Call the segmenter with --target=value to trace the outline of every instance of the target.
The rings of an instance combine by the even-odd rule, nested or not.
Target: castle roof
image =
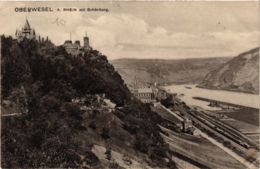
[[[29,22],[26,17],[25,26],[24,24],[24,29],[31,29]]]
[[[66,44],[72,44],[72,41],[71,40],[67,40],[63,43]]]

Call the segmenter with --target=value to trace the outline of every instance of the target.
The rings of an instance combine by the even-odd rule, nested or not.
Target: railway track
[[[224,135],[229,138],[236,142],[242,146],[246,148],[248,148],[251,146],[256,149],[258,149],[258,148],[257,144],[252,141],[241,133],[222,122],[216,119],[215,119],[204,113],[196,111],[193,114],[198,116],[198,118],[202,117],[202,121],[204,121],[211,127]],[[191,111],[190,113],[192,113]]]
[[[188,117],[192,120],[194,124],[198,126],[198,125],[202,128],[212,133],[217,137],[224,142],[225,141],[229,142],[232,146],[236,148],[240,155],[243,154],[244,158],[248,159],[248,160],[252,161],[256,160],[259,156],[259,153],[256,148],[253,152],[249,151],[249,147],[247,143],[249,142],[252,146],[251,142],[250,142],[239,134],[237,132],[239,131],[235,131],[221,122],[216,119],[214,119],[204,113],[196,111],[195,111],[191,109],[190,108],[188,112],[186,108],[179,106],[174,108],[179,111],[184,115]]]

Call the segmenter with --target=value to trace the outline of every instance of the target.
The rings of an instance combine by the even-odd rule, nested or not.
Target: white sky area
[[[250,49],[259,46],[259,33],[260,23],[258,2],[0,2],[0,19],[1,27],[0,34],[10,35],[14,36],[16,29],[22,27],[27,16],[31,26],[36,30],[36,34],[47,37],[57,45],[61,45],[64,41],[68,39],[71,31],[73,41],[78,40],[82,40],[86,31],[90,39],[90,43],[92,47],[100,51],[110,59],[127,58],[146,58],[173,59],[211,57],[233,56]],[[21,12],[15,12],[15,7],[44,7],[42,6],[51,7],[54,9],[66,7],[85,8],[108,8],[110,12],[33,12],[29,13]],[[65,25],[58,24],[55,22],[57,18],[65,21]]]

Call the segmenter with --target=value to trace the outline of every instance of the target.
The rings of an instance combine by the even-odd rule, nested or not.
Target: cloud
[[[18,2],[12,4],[0,3],[0,22],[3,23],[0,32],[5,34],[14,35],[16,29],[23,25],[26,17],[28,18],[31,24],[36,30],[36,32],[43,36],[47,36],[58,45],[62,44],[69,36],[71,31],[73,40],[82,40],[86,32],[90,38],[90,44],[95,48],[107,55],[109,59],[113,59],[125,57],[138,58],[169,58],[173,59],[178,58],[208,57],[215,56],[233,56],[239,53],[259,45],[259,32],[248,29],[232,29],[217,31],[217,29],[210,29],[206,22],[214,23],[211,21],[201,21],[196,17],[198,25],[190,22],[188,23],[180,22],[182,16],[177,16],[173,19],[166,20],[164,16],[162,21],[158,20],[158,16],[156,16],[158,24],[151,24],[151,20],[148,21],[146,15],[141,16],[134,13],[126,13],[122,12],[118,13],[100,13],[89,15],[78,12],[66,12],[40,13],[14,13],[14,7],[17,6],[21,7],[26,5]],[[174,31],[165,25],[173,25],[175,21],[178,21],[176,27],[185,27],[186,24],[189,29],[192,27],[198,27],[208,31],[189,31]],[[231,27],[238,24],[238,20],[229,14],[223,16],[229,16],[229,20],[225,19],[225,26]],[[148,17],[155,14],[151,13]],[[167,13],[161,12],[165,15]]]
[[[106,15],[94,20],[92,19],[88,21],[88,27],[79,27],[77,30],[80,35],[83,29],[88,30],[90,36],[93,41],[93,46],[100,49],[112,59],[124,57],[145,58],[183,58],[219,56],[233,56],[245,50],[255,47],[258,41],[258,31],[246,32],[235,32],[231,31],[213,32],[193,33],[177,32],[170,32],[162,27],[153,27],[149,25],[143,20],[131,15],[118,14],[116,15]]]

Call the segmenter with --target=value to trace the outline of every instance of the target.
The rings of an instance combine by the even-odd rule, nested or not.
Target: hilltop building
[[[84,48],[85,50],[89,50],[90,49],[89,38],[86,33],[84,37],[83,36]]]
[[[36,35],[35,29],[32,28],[29,23],[28,19],[26,18],[24,26],[19,30],[20,29],[16,29],[15,35],[18,42],[19,42],[26,38],[27,39],[32,39],[39,40],[37,41],[41,43],[46,42],[50,42],[48,38],[48,35],[46,38],[42,37],[41,37],[38,35]]]
[[[86,33],[86,35],[83,38],[83,45],[82,47],[79,40],[77,40],[73,43],[71,39],[71,34],[70,36],[70,40],[66,40],[63,45],[65,49],[68,53],[76,56],[77,55],[81,53],[85,53],[83,52],[87,51],[91,49],[89,42],[89,38]]]
[[[80,43],[77,42],[79,41],[75,41],[75,43],[71,43],[73,42],[70,40],[66,40],[63,45],[64,46],[66,51],[68,51],[66,52],[73,55],[77,55],[77,54],[79,51],[80,47]]]
[[[34,39],[36,38],[36,34],[34,29],[32,28],[31,27],[28,20],[26,19],[25,23],[21,30],[16,30],[16,31],[15,35],[18,41],[22,41],[25,38],[30,39]]]

